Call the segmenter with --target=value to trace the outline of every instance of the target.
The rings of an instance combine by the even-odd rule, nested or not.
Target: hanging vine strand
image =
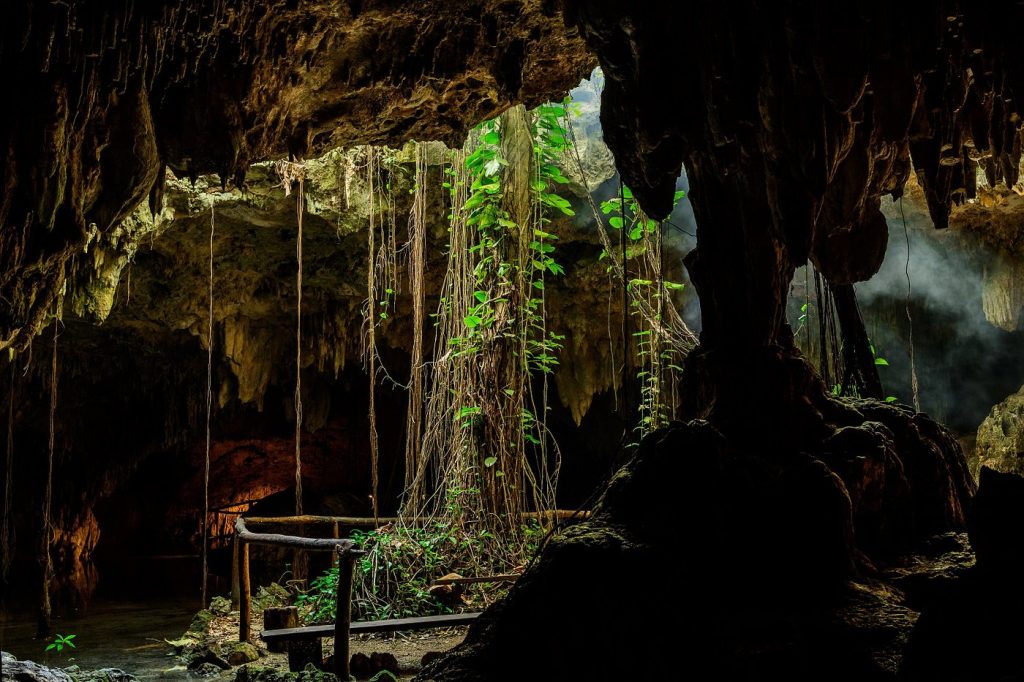
[[[16,363],[12,354],[9,362],[11,370],[7,410],[7,425],[5,459],[5,475],[3,517],[2,529],[0,527],[0,547],[3,553],[0,575],[5,581],[11,564],[15,548],[14,526],[13,521],[14,455],[14,415],[15,385],[17,377]]]
[[[634,299],[631,303],[636,305],[638,313],[644,317],[648,325],[658,329],[668,340],[672,347],[684,355],[697,346],[698,338],[686,324],[674,306],[666,306],[664,319],[659,320],[656,308],[647,300]],[[609,261],[611,270],[622,286],[628,286],[629,280],[621,257],[617,256],[606,231],[597,230],[606,257]],[[567,118],[566,125],[571,143],[568,148],[568,155],[572,160],[585,186],[589,186],[571,119]],[[586,197],[597,224],[604,225],[603,211],[598,208],[588,191]],[[650,220],[637,211],[633,218],[636,223]],[[630,198],[624,188],[621,204],[625,204]],[[667,295],[667,291],[663,291],[660,295]],[[680,198],[677,192],[676,201]]]
[[[907,283],[907,292],[905,302],[905,310],[908,323],[908,348],[910,364],[912,399],[915,411],[920,412],[921,408],[918,375],[916,370],[915,349],[913,331],[913,319],[911,311],[912,290],[910,272],[911,246],[906,218],[904,213],[902,196],[900,199],[900,210],[904,230],[907,252],[905,264],[905,275]]]
[[[52,516],[53,479],[55,452],[55,443],[56,413],[58,382],[58,344],[60,317],[60,302],[59,297],[55,303],[52,351],[50,387],[49,422],[47,472],[43,505],[41,543],[42,582],[41,589],[41,607],[38,631],[40,636],[49,635],[51,628],[51,605],[50,584],[53,578],[53,567],[52,546],[54,535],[54,527]]]
[[[286,196],[290,194],[293,184],[297,185],[296,202],[296,220],[297,224],[296,247],[297,272],[296,277],[296,357],[294,400],[295,410],[295,450],[294,454],[295,474],[295,514],[300,517],[303,513],[303,482],[301,448],[301,432],[303,420],[303,413],[301,393],[302,348],[303,219],[305,208],[305,167],[303,163],[282,160],[277,162],[276,169],[282,181]],[[304,551],[296,550],[293,555],[292,572],[294,580],[302,580],[306,578],[308,566],[308,558]]]
[[[202,540],[202,572],[201,603],[205,606],[207,602],[208,569],[209,517],[209,488],[211,445],[212,385],[212,375],[214,332],[214,257],[215,211],[214,204],[211,199],[210,212],[208,279],[209,288],[208,293],[207,362],[205,442]]]
[[[425,276],[426,214],[426,159],[424,146],[416,143],[415,163],[414,196],[409,219],[408,270],[413,309],[413,336],[408,398],[405,458],[405,489],[407,497],[414,494],[414,484],[422,447],[423,423],[424,359],[423,344],[425,317]],[[414,509],[419,508],[419,501],[409,500],[409,506]]]
[[[379,518],[379,475],[378,466],[379,448],[376,417],[376,379],[377,373],[376,330],[377,322],[376,313],[377,291],[375,284],[377,265],[375,240],[376,236],[376,208],[375,183],[377,179],[376,156],[374,148],[369,146],[367,153],[368,231],[367,299],[364,319],[366,323],[366,339],[365,356],[368,367],[369,383],[369,409],[368,413],[371,475],[371,502],[374,519]]]

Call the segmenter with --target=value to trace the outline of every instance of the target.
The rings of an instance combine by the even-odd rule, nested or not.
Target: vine
[[[510,554],[522,554],[515,537],[519,515],[530,507],[540,510],[553,508],[560,458],[547,430],[547,378],[554,370],[564,337],[546,327],[546,278],[564,274],[564,268],[553,258],[557,236],[548,230],[552,210],[573,216],[569,202],[553,190],[568,180],[556,164],[568,143],[561,120],[566,114],[565,105],[547,105],[532,113],[519,106],[475,128],[469,148],[452,153],[443,184],[450,197],[448,266],[435,319],[437,333],[431,390],[428,394],[422,455],[406,497],[405,512],[414,518],[452,515],[451,505],[442,504],[450,490],[463,490],[466,504],[457,514],[486,520],[492,531],[502,531]]]
[[[635,433],[640,438],[668,424],[674,416],[678,403],[677,387],[681,378],[683,356],[695,345],[696,339],[680,317],[670,298],[672,293],[684,290],[684,284],[666,279],[664,275],[664,249],[662,224],[646,216],[628,187],[622,185],[620,196],[602,202],[601,211],[611,228],[620,232],[621,254],[617,262],[607,243],[600,258],[613,260],[608,271],[621,270],[624,294],[624,315],[634,318],[634,330],[624,342],[632,341],[636,351],[637,377],[640,387]],[[635,276],[627,276],[626,265],[633,262]],[[674,197],[674,206],[686,195],[678,190]]]
[[[0,576],[5,582],[12,560],[15,547],[15,538],[13,530],[13,520],[14,452],[14,417],[15,385],[17,378],[17,371],[13,351],[10,352],[9,361],[11,371],[8,400],[6,439],[4,496],[2,529],[0,527],[0,549],[3,553],[0,565]]]

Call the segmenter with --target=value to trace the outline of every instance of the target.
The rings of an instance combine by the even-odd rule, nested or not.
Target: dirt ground
[[[368,634],[354,636],[350,643],[351,654],[362,653],[368,656],[376,652],[393,654],[398,661],[401,681],[410,679],[422,668],[421,661],[424,655],[430,652],[446,652],[462,642],[466,634],[466,626],[422,632]],[[223,649],[238,640],[239,613],[235,610],[223,615],[215,615],[209,623],[208,632],[210,641],[220,643]],[[258,633],[263,629],[262,612],[254,608],[252,616],[252,637],[250,641],[258,650],[260,657],[254,664],[288,671],[287,653],[269,653],[264,643],[259,640]],[[324,638],[323,643],[324,656],[329,656],[333,651],[333,638]]]

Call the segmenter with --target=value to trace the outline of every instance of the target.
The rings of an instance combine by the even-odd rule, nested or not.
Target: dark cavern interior
[[[12,101],[0,111],[0,413],[3,430],[0,627],[3,682],[122,682],[207,678],[224,682],[658,680],[897,682],[1024,682],[1024,180],[1021,176],[1024,3],[1009,0],[616,2],[612,0],[13,0],[0,5],[0,82]]]

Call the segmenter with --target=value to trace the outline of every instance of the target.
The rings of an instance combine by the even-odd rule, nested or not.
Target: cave
[[[7,2],[0,11],[0,85],[15,99],[0,112],[0,415],[5,426],[0,627],[4,682],[183,679],[283,682],[330,678],[444,680],[676,679],[949,682],[1022,681],[1024,530],[1024,180],[1021,176],[1024,6],[1017,2],[775,2],[616,3],[605,0],[211,1]],[[330,629],[341,613],[351,614],[351,637]],[[299,551],[315,538],[336,555]]]

